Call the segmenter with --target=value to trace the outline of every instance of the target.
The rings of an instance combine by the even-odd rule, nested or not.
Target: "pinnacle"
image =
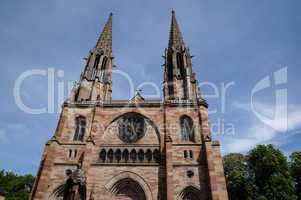
[[[95,47],[101,49],[102,49],[111,53],[112,51],[112,19],[113,13],[110,13],[108,20],[104,27],[104,28],[97,42]]]
[[[171,25],[169,39],[169,48],[173,46],[178,47],[184,46],[184,43],[182,35],[178,24],[176,19],[175,12],[176,11],[172,10],[172,14]]]

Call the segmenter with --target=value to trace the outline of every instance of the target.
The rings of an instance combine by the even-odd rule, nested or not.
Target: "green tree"
[[[34,177],[31,175],[27,175],[21,176],[16,174],[12,172],[6,172],[3,170],[1,171],[0,172],[0,186],[4,189],[7,194],[6,195],[6,200],[28,200],[30,192],[34,182]]]
[[[246,161],[246,157],[244,155],[237,153],[232,153],[225,156],[224,155],[223,161],[226,180],[227,184],[227,188],[229,197],[230,200],[243,200],[254,199],[255,194],[254,191],[255,188],[253,184],[252,178],[249,173],[248,166]]]
[[[295,184],[296,193],[298,197],[298,200],[301,200],[301,152],[295,152],[290,155],[290,167],[291,173],[293,177]]]
[[[250,151],[247,157],[247,161],[249,168],[249,173],[253,175],[254,179],[254,184],[256,185],[256,189],[259,196],[263,199],[265,198],[271,200],[295,200],[296,198],[293,182],[289,169],[289,166],[286,157],[282,154],[280,150],[276,149],[271,145],[258,145],[257,147]]]

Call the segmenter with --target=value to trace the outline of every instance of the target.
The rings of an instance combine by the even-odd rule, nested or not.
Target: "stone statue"
[[[81,169],[79,168],[73,171],[69,169],[70,170],[66,170],[66,174],[68,177],[68,178],[65,185],[64,192],[63,200],[86,200],[86,177],[84,171]]]

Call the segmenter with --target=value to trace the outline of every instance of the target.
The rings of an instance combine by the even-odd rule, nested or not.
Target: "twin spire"
[[[109,17],[99,38],[95,46],[95,48],[106,50],[111,53],[112,51],[112,18],[113,14],[111,12],[109,16]],[[168,47],[170,48],[173,46],[177,48],[179,48],[183,46],[185,46],[181,32],[175,16],[175,11],[172,11],[171,25],[170,27],[169,40]]]
[[[112,54],[112,14],[111,12],[102,32],[99,37],[95,46],[90,52],[84,71],[81,77],[81,81],[79,87],[74,92],[74,97],[75,101],[82,100],[111,100],[112,86],[113,57]],[[169,36],[168,49],[165,53],[164,88],[164,99],[181,99],[190,100],[196,97],[196,84],[193,72],[192,71],[191,57],[188,49],[186,49],[180,29],[176,19],[175,12],[172,10],[171,24]]]

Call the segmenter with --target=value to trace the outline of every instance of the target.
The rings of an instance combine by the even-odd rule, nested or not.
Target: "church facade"
[[[165,50],[164,57],[164,66],[163,99],[144,99],[138,92],[131,100],[112,100],[112,71],[113,65],[112,42],[112,14],[109,18],[94,48],[90,50],[85,67],[78,82],[74,87],[68,99],[64,102],[57,128],[54,135],[46,144],[34,186],[31,195],[31,199],[38,200],[55,199],[123,200],[228,200],[219,142],[212,140],[208,120],[208,105],[199,93],[197,80],[192,68],[192,57],[184,42],[174,12],[172,12],[171,25],[168,46]]]

